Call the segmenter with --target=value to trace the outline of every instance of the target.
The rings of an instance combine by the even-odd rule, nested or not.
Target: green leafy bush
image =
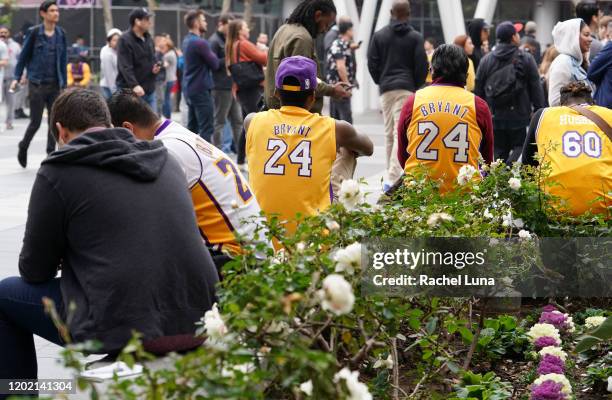
[[[408,298],[387,298],[381,295],[359,296],[361,257],[358,243],[369,238],[451,237],[515,237],[521,229],[539,236],[610,236],[610,225],[604,216],[570,217],[552,206],[556,201],[540,190],[541,170],[516,166],[511,169],[497,162],[487,170],[488,176],[481,181],[470,182],[445,195],[440,194],[439,184],[422,173],[406,178],[403,185],[381,205],[362,204],[352,209],[356,193],[351,193],[347,206],[335,204],[322,214],[301,220],[294,235],[287,235],[277,218],[271,218],[267,228],[268,235],[283,245],[285,250],[278,253],[259,245],[226,265],[223,270],[224,278],[219,287],[219,309],[206,313],[200,331],[208,337],[204,346],[186,355],[172,355],[172,368],[154,371],[145,367],[145,374],[136,380],[116,382],[106,395],[113,398],[187,399],[192,398],[224,399],[304,398],[329,399],[367,399],[367,388],[380,399],[391,398],[397,394],[417,396],[427,392],[428,382],[444,387],[444,377],[458,373],[477,326],[467,323],[470,299]],[[525,331],[512,316],[486,319],[478,337],[476,355],[493,360],[519,353],[525,346]],[[510,386],[489,372],[483,376],[465,372],[457,392],[458,398],[509,399]],[[146,357],[136,339],[121,356],[131,363]],[[520,188],[511,189],[509,179],[520,179]],[[268,252],[265,260],[255,255]],[[71,367],[79,369],[78,363],[70,362]]]

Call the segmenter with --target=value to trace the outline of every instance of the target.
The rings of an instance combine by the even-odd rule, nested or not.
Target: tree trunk
[[[157,4],[156,0],[147,0],[147,6],[150,12],[155,12],[157,5]],[[151,29],[149,33],[153,36],[155,35],[155,24],[153,24]]]
[[[230,12],[231,6],[231,0],[223,0],[223,1],[222,7],[221,14],[225,14]]]
[[[252,27],[252,23],[253,7],[252,0],[244,0],[244,19],[247,24],[251,29]]]
[[[103,9],[104,20],[105,30],[107,32],[114,27],[113,20],[113,18],[111,8],[111,0],[101,0],[102,5]]]

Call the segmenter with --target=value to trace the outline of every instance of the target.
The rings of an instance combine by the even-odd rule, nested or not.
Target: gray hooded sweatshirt
[[[592,84],[588,81],[586,72],[581,65],[583,61],[583,55],[580,48],[580,28],[582,20],[578,18],[557,23],[553,29],[552,33],[553,35],[554,45],[560,54],[552,63],[549,70],[549,85],[548,100],[550,106],[560,106],[560,89],[564,86],[573,81],[582,81],[592,87]]]

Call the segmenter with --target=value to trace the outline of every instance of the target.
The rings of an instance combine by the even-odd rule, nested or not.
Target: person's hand
[[[23,75],[20,81],[20,84],[23,85],[27,84],[27,79],[25,75]]]
[[[135,87],[134,86],[133,90],[135,94],[139,97],[141,97],[145,95],[145,92],[143,88],[139,85]]]
[[[152,72],[154,73],[152,74],[157,74],[159,73],[161,69],[161,65],[159,63],[155,63],[157,64],[154,64]]]
[[[347,85],[344,83],[336,83],[333,87],[333,91],[331,97],[335,99],[342,99],[351,97],[351,94],[349,90],[347,90]]]
[[[17,80],[13,80],[10,85],[9,91],[14,92],[16,90],[18,82]]]
[[[350,47],[351,50],[356,50],[360,48],[361,44],[361,42],[357,43],[353,42],[351,42]]]

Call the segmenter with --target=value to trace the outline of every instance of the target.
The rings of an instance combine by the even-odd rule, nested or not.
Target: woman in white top
[[[100,86],[102,89],[104,98],[108,100],[116,90],[116,78],[118,73],[117,64],[117,53],[116,49],[118,40],[122,33],[119,29],[113,28],[107,33],[107,44],[101,49],[100,56],[101,69]]]
[[[171,97],[172,91],[177,79],[177,62],[178,60],[174,45],[169,36],[166,36],[164,41],[161,44],[161,51],[163,54],[163,61],[166,74],[164,93],[164,98],[162,110],[162,113],[165,118],[169,119],[171,118],[172,104]]]
[[[555,47],[560,54],[553,61],[548,72],[549,76],[548,81],[548,100],[550,106],[559,106],[560,94],[560,89],[564,86],[573,81],[582,81],[590,87],[594,89],[587,77],[588,63],[590,46],[593,39],[590,34],[590,28],[580,18],[577,18],[557,23],[552,32]]]

